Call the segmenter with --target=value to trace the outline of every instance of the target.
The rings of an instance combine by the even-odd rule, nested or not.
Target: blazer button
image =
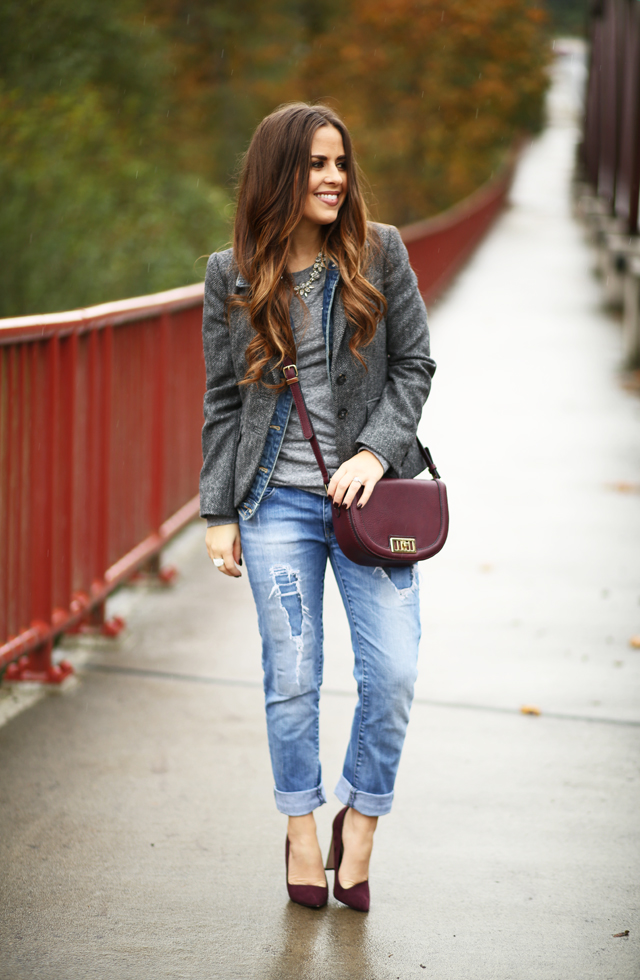
[[[337,378],[336,380],[336,384],[339,385],[343,385],[346,381],[346,377],[344,374],[340,374]]]
[[[343,420],[345,419],[348,413],[347,414],[347,409],[343,408],[338,413],[338,419]]]

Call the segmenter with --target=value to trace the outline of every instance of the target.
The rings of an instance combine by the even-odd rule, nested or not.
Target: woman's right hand
[[[237,566],[242,563],[242,550],[239,523],[207,527],[205,542],[210,559],[223,559],[225,564],[218,566],[219,571],[231,577],[240,577],[241,573]]]

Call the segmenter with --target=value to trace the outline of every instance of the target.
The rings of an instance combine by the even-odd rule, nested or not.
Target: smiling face
[[[324,125],[317,129],[314,135],[311,148],[311,159],[308,186],[308,191],[302,218],[316,225],[330,224],[335,220],[347,194],[347,162],[341,133],[334,126]]]

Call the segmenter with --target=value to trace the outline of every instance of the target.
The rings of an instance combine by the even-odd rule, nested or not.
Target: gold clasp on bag
[[[397,553],[416,553],[416,539],[412,537],[390,537],[390,547],[392,552]]]

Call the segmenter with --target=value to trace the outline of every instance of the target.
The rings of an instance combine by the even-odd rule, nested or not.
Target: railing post
[[[162,313],[157,347],[155,383],[153,403],[152,472],[150,510],[150,530],[157,531],[163,519],[164,501],[165,439],[165,426],[167,371],[168,337],[170,326],[168,313]]]
[[[112,395],[113,327],[109,323],[97,335],[99,355],[99,395],[96,406],[97,411],[95,420],[97,437],[91,450],[95,455],[95,471],[97,475],[96,494],[96,511],[97,517],[95,562],[92,571],[93,578],[92,589],[100,590],[102,569],[108,568],[110,507],[111,421]],[[103,630],[106,625],[104,602],[93,607],[85,625],[92,632],[106,632],[106,636],[111,634],[109,630]]]
[[[90,339],[89,432],[88,457],[91,477],[89,485],[93,526],[90,530],[92,545],[90,556],[91,576],[91,589],[94,594],[104,592],[103,571],[109,566],[110,524],[110,498],[112,425],[113,339],[113,326],[109,323],[99,331],[92,331]],[[99,635],[109,638],[116,638],[125,627],[126,623],[120,616],[106,620],[104,601],[90,606],[83,620],[67,632],[78,635]]]
[[[59,430],[57,454],[60,463],[56,491],[56,504],[58,512],[57,562],[59,569],[57,585],[53,598],[54,607],[51,619],[64,622],[69,616],[68,604],[72,593],[72,574],[74,537],[73,530],[76,472],[76,442],[75,435],[78,377],[78,331],[74,329],[64,343],[64,356],[61,360],[61,372]]]
[[[640,364],[640,256],[631,259],[624,282],[624,306],[623,329],[624,352],[626,366],[630,368],[637,368]]]
[[[48,632],[52,617],[53,580],[55,564],[54,557],[54,541],[56,471],[59,422],[60,382],[60,344],[58,334],[53,334],[46,344],[44,379],[42,390],[38,382],[38,346],[33,344],[31,382],[31,433],[30,486],[32,518],[39,514],[40,519],[31,523],[31,559],[34,564],[34,589],[32,603],[32,628],[43,635],[42,643],[7,667],[5,679],[11,683],[32,682],[58,685],[73,672],[72,665],[65,660],[55,667],[52,662],[53,644]]]
[[[20,380],[19,365],[24,344],[21,350],[10,348],[0,353],[0,548],[4,556],[4,573],[0,579],[0,634],[5,635],[16,628],[15,608],[19,603],[18,591],[20,580],[17,549],[15,539],[20,537],[21,522],[15,518],[20,512],[20,488],[22,472],[21,445],[14,432],[22,428],[23,401],[20,395]],[[13,406],[18,406],[18,414],[11,410]]]
[[[152,586],[167,587],[173,585],[178,573],[177,569],[173,566],[162,566],[161,561],[161,553],[157,553],[150,558],[131,578],[131,584],[137,586]]]
[[[153,405],[151,483],[149,506],[149,530],[153,532],[158,531],[165,517],[165,484],[167,419],[169,342],[171,326],[170,314],[165,311],[161,316],[159,335],[156,356],[156,369],[154,382]],[[171,585],[178,571],[172,567],[161,568],[161,555],[157,554],[150,559],[134,577],[133,581],[143,584]]]

